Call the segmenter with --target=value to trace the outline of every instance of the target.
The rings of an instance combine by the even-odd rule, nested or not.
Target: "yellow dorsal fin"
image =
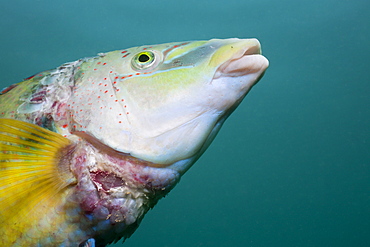
[[[27,228],[32,227],[33,221],[40,216],[30,217],[29,212],[32,212],[34,207],[38,204],[42,202],[50,203],[57,199],[56,195],[69,185],[76,183],[76,179],[69,169],[68,160],[64,157],[66,153],[72,145],[70,141],[59,134],[43,128],[36,125],[13,119],[0,119],[0,233],[7,233],[6,225],[8,226],[13,223],[18,225],[15,231],[20,233]]]

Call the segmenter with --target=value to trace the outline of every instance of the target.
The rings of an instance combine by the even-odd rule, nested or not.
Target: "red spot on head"
[[[37,75],[33,75],[24,79],[25,81],[28,80],[29,80],[36,76]]]
[[[3,89],[0,93],[0,94],[4,94],[8,92],[14,88],[18,86],[18,84],[12,84],[14,85],[10,85],[9,87]],[[33,76],[29,78],[35,77]],[[29,79],[24,79],[27,80]]]

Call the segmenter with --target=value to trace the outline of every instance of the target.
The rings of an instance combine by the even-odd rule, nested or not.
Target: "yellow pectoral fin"
[[[69,168],[66,157],[62,157],[71,146],[71,142],[59,134],[40,127],[36,125],[12,119],[0,119],[0,234],[5,234],[5,238],[12,238],[9,231],[20,234],[27,228],[32,227],[33,221],[39,217],[30,215],[30,212],[41,211],[35,207],[39,204],[48,205],[54,201],[58,201],[57,195],[68,186],[77,182]],[[14,229],[6,229],[9,227]]]

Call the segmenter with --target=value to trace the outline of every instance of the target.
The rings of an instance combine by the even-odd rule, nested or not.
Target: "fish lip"
[[[249,47],[245,50],[244,51],[242,55],[242,56],[253,55],[258,55],[256,54],[260,55],[261,53],[261,46],[259,42],[258,42],[256,43],[255,44],[255,45]]]
[[[254,38],[254,44],[250,45],[249,43],[242,47],[229,59],[218,66],[214,75],[213,79],[217,79],[221,77],[238,77],[254,73],[261,71],[261,72],[265,71],[269,64],[268,60],[261,54],[261,46],[258,40]]]

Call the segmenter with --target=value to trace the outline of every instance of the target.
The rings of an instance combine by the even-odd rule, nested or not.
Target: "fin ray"
[[[49,151],[53,151],[53,149],[52,148],[47,146],[43,147],[42,145],[22,139],[6,135],[2,134],[0,134],[0,138],[1,142],[7,142],[12,143],[16,145],[23,145],[27,147],[32,148],[43,149]],[[2,149],[2,150],[6,151],[7,150]],[[0,147],[2,146],[1,144]]]
[[[33,221],[43,216],[35,216],[29,217],[34,208],[38,205],[55,205],[59,200],[58,193],[62,192],[64,188],[76,183],[76,180],[65,161],[60,161],[66,149],[73,146],[70,141],[59,134],[30,123],[12,119],[0,119],[0,235],[4,234],[10,241],[15,237],[7,236],[7,228],[17,226],[12,231],[16,231],[20,234],[33,225]],[[38,209],[37,212],[43,212]]]

